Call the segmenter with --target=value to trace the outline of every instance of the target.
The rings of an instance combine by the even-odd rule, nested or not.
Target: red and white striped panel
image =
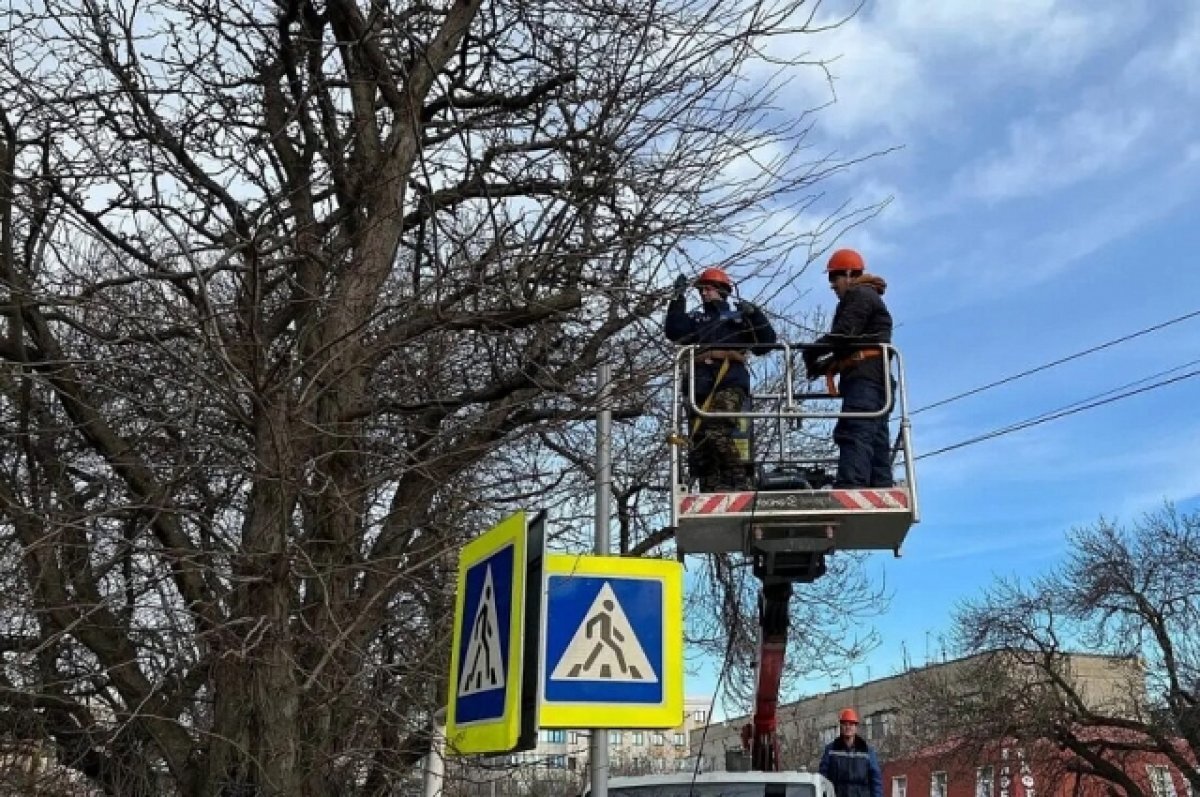
[[[742,512],[748,511],[753,501],[754,492],[732,492],[728,493],[693,495],[686,496],[681,503],[680,514],[687,515],[720,514]]]
[[[908,496],[904,490],[884,490],[857,489],[853,490],[835,490],[830,494],[841,505],[849,509],[869,510],[874,509],[900,509],[908,507]]]

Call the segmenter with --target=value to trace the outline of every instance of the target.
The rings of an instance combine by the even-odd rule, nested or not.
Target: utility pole
[[[612,425],[610,367],[609,363],[600,363],[598,371],[598,391],[599,411],[597,417],[597,435],[595,481],[595,554],[603,556],[609,554],[611,549],[610,522]],[[607,783],[609,767],[608,732],[603,729],[592,729],[589,747],[591,797],[607,797]]]
[[[422,797],[440,797],[443,791],[445,764],[444,758],[446,708],[438,708],[431,719],[431,738],[430,749],[426,757],[423,778]]]

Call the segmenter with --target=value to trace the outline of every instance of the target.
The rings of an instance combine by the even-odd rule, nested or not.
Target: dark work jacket
[[[830,344],[837,359],[847,357],[863,347],[851,344],[878,343],[891,343],[893,323],[892,318],[878,291],[867,284],[855,284],[850,287],[839,300],[829,333],[818,339],[817,343]],[[842,379],[866,377],[883,382],[885,371],[884,358],[872,358],[851,366],[842,372]]]
[[[757,308],[749,314],[733,310],[726,301],[709,302],[689,313],[686,306],[686,298],[680,296],[669,303],[664,324],[664,331],[668,339],[680,345],[696,345],[709,349],[739,349],[761,355],[771,351],[769,346],[777,341],[776,333],[765,315]],[[701,405],[712,390],[721,365],[719,361],[706,365],[697,361],[695,369],[696,376],[695,395],[697,404]],[[720,387],[738,386],[749,393],[751,385],[749,371],[744,363],[730,361],[730,365]]]
[[[875,753],[862,738],[856,735],[851,744],[847,745],[841,735],[825,747],[819,766],[819,773],[827,778],[833,783],[837,797],[883,797],[882,773]]]

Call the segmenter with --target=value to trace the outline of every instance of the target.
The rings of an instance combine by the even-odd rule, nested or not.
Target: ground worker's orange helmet
[[[719,286],[731,291],[733,284],[730,278],[723,269],[714,267],[710,267],[703,270],[695,281],[695,285],[709,284]]]
[[[857,251],[850,249],[841,249],[834,252],[829,259],[827,266],[827,272],[843,272],[847,271],[856,272],[860,272],[865,270],[865,263],[862,257]]]
[[[852,722],[857,724],[859,720],[858,716],[855,710],[851,708],[846,708],[841,711],[839,718],[839,722]]]

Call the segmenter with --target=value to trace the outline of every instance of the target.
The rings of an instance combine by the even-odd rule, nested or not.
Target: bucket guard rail
[[[884,381],[885,407],[872,412],[841,412],[837,396],[827,391],[797,388],[807,382],[795,360],[807,350],[829,351],[827,345],[778,343],[770,346],[783,356],[778,391],[752,393],[752,409],[742,412],[704,411],[694,392],[696,362],[701,346],[678,346],[673,373],[672,445],[671,450],[672,518],[679,554],[741,552],[752,559],[756,574],[766,583],[811,581],[824,573],[824,556],[839,550],[891,550],[897,557],[910,527],[920,520],[903,358],[899,350],[888,344],[863,344],[860,348],[881,349],[891,378]],[[855,418],[879,418],[890,409],[899,429],[892,450],[893,469],[901,468],[904,477],[891,488],[832,489],[831,459],[827,450],[820,456],[794,454],[788,450],[788,431],[806,423]],[[756,430],[774,423],[779,446],[773,456],[753,456],[754,491],[706,493],[692,491],[685,464],[688,418],[733,418],[747,423],[752,440]]]

